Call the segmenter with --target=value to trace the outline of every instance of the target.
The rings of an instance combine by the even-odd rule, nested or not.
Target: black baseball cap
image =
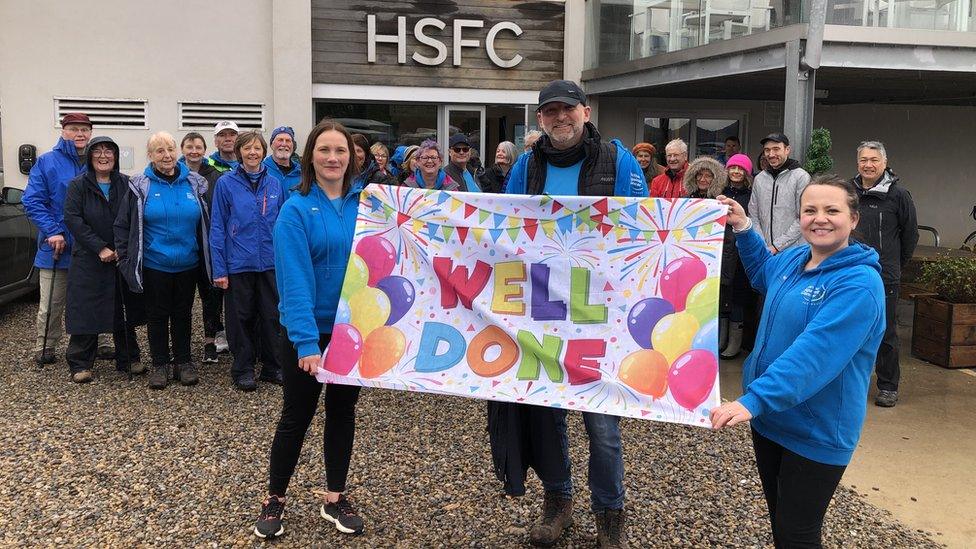
[[[471,147],[471,144],[467,136],[463,133],[456,133],[450,137],[449,143],[449,147],[452,148],[458,145],[466,145]]]
[[[775,142],[780,143],[786,146],[790,146],[789,138],[785,134],[777,132],[775,132],[768,135],[760,141],[761,146],[766,144],[764,143],[771,141]]]
[[[554,102],[559,102],[574,106],[579,104],[586,105],[586,96],[582,89],[575,82],[567,80],[554,80],[548,84],[540,91],[537,109],[537,111],[547,104]]]

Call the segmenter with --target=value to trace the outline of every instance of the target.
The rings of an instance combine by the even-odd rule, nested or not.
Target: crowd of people
[[[119,170],[119,146],[107,136],[92,137],[92,122],[82,112],[64,115],[60,140],[32,169],[24,199],[26,211],[40,231],[36,266],[42,275],[35,358],[39,364],[55,363],[63,309],[70,339],[65,357],[72,382],[91,382],[96,358],[112,357],[117,369],[134,374],[149,372],[148,387],[162,390],[172,381],[194,386],[200,377],[190,349],[191,316],[195,295],[201,300],[204,331],[203,362],[214,363],[221,352],[232,353],[231,382],[241,391],[254,391],[259,381],[283,386],[283,406],[271,447],[268,492],[253,531],[262,539],[282,535],[287,488],[324,387],[313,378],[331,335],[354,233],[360,190],[369,184],[490,193],[716,199],[730,207],[720,280],[721,357],[731,359],[750,348],[743,375],[743,397],[710,411],[715,429],[750,421],[758,469],[777,547],[818,546],[825,510],[860,437],[871,374],[877,359],[878,406],[895,405],[899,378],[895,311],[900,273],[918,238],[912,198],[888,167],[884,144],[868,140],[857,149],[858,175],[852,180],[810,175],[792,158],[789,137],[778,132],[765,137],[756,166],[731,137],[722,154],[689,159],[687,143],[677,138],[664,146],[664,165],[658,165],[656,145],[640,142],[628,150],[619,140],[605,140],[591,122],[585,93],[572,81],[553,81],[540,92],[536,118],[541,130],[528,133],[522,154],[512,142],[500,142],[487,170],[472,158],[473,144],[464,133],[450,136],[447,159],[436,140],[389,149],[330,120],[320,121],[307,137],[302,156],[296,155],[296,133],[288,126],[273,129],[268,143],[262,134],[223,120],[213,128],[214,152],[207,157],[207,141],[201,133],[190,132],[178,143],[168,132],[155,132],[147,142],[148,165],[131,178]],[[488,414],[497,474],[510,486],[522,486],[526,469],[500,466],[512,452],[539,476],[544,490],[542,516],[529,531],[530,543],[552,546],[574,521],[566,410],[490,401]],[[623,450],[618,416],[583,412],[588,439],[591,506],[601,547],[627,547]],[[353,446],[359,387],[329,384],[324,389],[326,492],[320,514],[344,533],[361,533],[366,526],[345,493]],[[134,327],[146,325],[151,367],[143,365]],[[499,422],[520,427],[515,440],[493,435]]]

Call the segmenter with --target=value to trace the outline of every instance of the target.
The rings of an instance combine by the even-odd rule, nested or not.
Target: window
[[[240,103],[205,101],[185,101],[179,103],[180,123],[180,129],[187,130],[212,129],[219,121],[228,120],[235,122],[240,129],[264,130],[264,105],[260,103]]]
[[[397,145],[418,145],[426,139],[437,139],[438,114],[436,105],[401,104],[316,102],[315,107],[316,120],[331,118],[343,124],[350,132],[363,134],[372,143],[378,141],[391,148]]]
[[[147,127],[146,120],[146,114],[147,100],[141,99],[79,98],[75,97],[55,97],[55,127],[60,127],[60,121],[65,114],[73,112],[80,112],[86,114],[91,120],[94,128],[128,128],[143,129]]]
[[[657,151],[657,159],[660,164],[665,165],[665,153],[664,148],[669,141],[678,138],[682,139],[689,145],[689,161],[699,156],[713,156],[725,161],[725,140],[730,137],[737,137],[744,140],[744,117],[725,116],[719,117],[698,118],[693,115],[686,114],[670,116],[649,112],[641,114],[642,126],[639,131],[643,141],[653,144]],[[740,149],[745,150],[745,143],[741,143]]]

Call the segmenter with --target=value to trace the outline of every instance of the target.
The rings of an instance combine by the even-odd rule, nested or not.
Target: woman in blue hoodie
[[[865,416],[868,387],[878,347],[884,333],[884,295],[878,255],[873,249],[849,240],[858,222],[858,197],[851,184],[835,176],[823,176],[812,180],[800,196],[800,229],[807,243],[772,255],[737,201],[720,195],[719,200],[730,207],[728,220],[736,234],[736,245],[753,287],[767,296],[754,349],[743,366],[743,397],[711,410],[712,426],[717,429],[750,421],[758,471],[769,511],[775,547],[820,547],[822,525],[826,509],[857,444]]]
[[[302,160],[302,178],[298,189],[281,208],[274,230],[275,270],[280,299],[279,310],[286,337],[282,339],[283,406],[270,453],[269,491],[254,529],[259,538],[277,537],[283,533],[282,517],[287,487],[296,466],[307,430],[316,411],[323,386],[315,378],[323,352],[330,340],[341,290],[353,240],[361,188],[355,181],[354,143],[351,134],[338,122],[326,119],[313,128],[307,140]],[[325,386],[324,455],[327,489],[320,514],[343,533],[356,534],[363,532],[363,522],[344,494],[353,445],[355,426],[355,409],[360,387],[329,384]]]
[[[231,373],[235,387],[243,391],[255,391],[254,367],[257,355],[255,345],[256,340],[267,350],[277,350],[280,345],[272,231],[280,209],[286,197],[280,181],[269,173],[269,168],[262,163],[267,151],[267,143],[258,131],[245,131],[238,135],[234,149],[240,166],[219,178],[213,196],[210,241],[214,286],[225,290],[225,317],[229,345],[234,357]],[[275,352],[265,352],[260,380],[277,384],[281,384],[281,372]]]
[[[167,386],[171,375],[183,385],[196,385],[199,376],[190,354],[191,313],[200,262],[210,271],[207,239],[209,216],[204,196],[207,189],[207,180],[178,161],[178,151],[174,137],[166,132],[157,132],[150,137],[147,146],[150,163],[143,172],[130,178],[128,188],[114,223],[115,248],[121,270],[130,289],[138,293],[143,293],[148,337],[153,367],[149,377],[149,388],[162,389]]]

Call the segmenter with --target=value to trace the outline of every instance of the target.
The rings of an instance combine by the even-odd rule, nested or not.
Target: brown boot
[[[626,526],[626,513],[624,509],[617,510],[607,510],[594,513],[596,522],[597,532],[597,543],[599,548],[614,549],[625,549],[629,547]]]
[[[543,516],[532,528],[530,532],[530,541],[531,545],[547,547],[553,545],[572,524],[572,498],[546,492],[543,507]]]

